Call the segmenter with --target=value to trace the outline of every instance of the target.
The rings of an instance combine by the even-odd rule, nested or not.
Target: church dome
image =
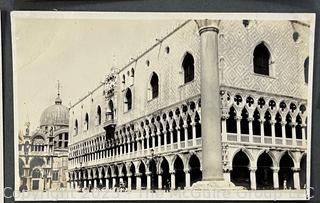
[[[66,106],[62,105],[62,101],[58,93],[58,96],[55,101],[55,104],[48,107],[42,112],[40,119],[40,127],[45,126],[68,126],[69,124],[69,110]]]

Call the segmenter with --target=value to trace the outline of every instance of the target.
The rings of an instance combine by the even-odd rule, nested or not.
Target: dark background
[[[12,64],[11,27],[10,12],[14,10],[44,10],[51,11],[55,10],[62,11],[138,11],[142,12],[146,11],[159,12],[167,11],[176,12],[275,12],[290,13],[294,12],[303,13],[316,13],[318,19],[320,12],[320,0],[210,0],[120,0],[46,0],[0,0],[2,40],[2,65],[3,83],[4,137],[4,187],[14,187],[14,147],[13,106],[13,80]],[[320,128],[320,103],[319,99],[320,93],[319,80],[320,76],[319,69],[319,37],[318,37],[320,26],[316,18],[315,42],[314,63],[312,125],[312,149],[311,158],[312,162],[311,167],[311,185],[314,189],[310,194],[315,196],[310,202],[320,202],[320,160],[319,156],[320,152],[320,140],[319,136]],[[5,199],[5,203],[14,202],[14,199]]]

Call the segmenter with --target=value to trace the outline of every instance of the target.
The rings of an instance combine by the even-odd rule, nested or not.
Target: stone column
[[[306,143],[307,140],[306,135],[305,129],[306,131],[306,124],[302,124],[301,126],[302,136],[302,140],[303,146],[306,146],[307,141]]]
[[[158,141],[158,152],[160,152],[161,146],[161,133],[159,133],[161,132],[157,133]]]
[[[215,20],[196,20],[199,30],[201,47],[200,51],[201,71],[201,112],[202,152],[203,181],[200,181],[199,184],[194,184],[195,188],[209,189],[212,188],[229,188],[231,184],[225,182],[223,178],[222,161],[221,129],[220,123],[221,121],[221,106],[219,76],[218,53],[218,25],[219,21]],[[204,182],[209,181],[212,183],[210,184]]]
[[[250,179],[251,187],[250,185],[251,190],[256,190],[256,172],[257,168],[253,167],[251,167],[250,169],[249,167],[250,173]]]
[[[94,188],[97,188],[97,179],[94,179]]]
[[[74,189],[77,189],[78,187],[78,182],[76,180],[74,183]]]
[[[141,175],[143,174],[139,173],[136,173],[136,188],[137,190],[141,190]]]
[[[128,145],[128,154],[132,153],[131,152],[131,140],[128,139],[127,143]]]
[[[162,189],[162,174],[158,174],[158,189]]]
[[[252,143],[253,143],[253,124],[252,123],[254,119],[253,117],[248,117],[249,132],[249,142]]]
[[[300,188],[300,175],[299,177],[300,168],[292,168],[293,174],[294,188],[295,189],[299,190]]]
[[[237,142],[241,142],[241,122],[242,116],[236,116],[236,120],[237,130]]]
[[[109,189],[109,179],[107,177],[105,180],[106,185],[106,189]]]
[[[120,149],[120,154],[119,152],[120,156],[122,155],[123,147],[122,143],[121,142]]]
[[[180,149],[181,147],[181,142],[180,131],[180,127],[176,126],[178,127],[176,128],[177,132],[177,143],[178,147],[176,148]],[[176,124],[178,125],[180,123]]]
[[[188,126],[186,123],[183,125],[184,131],[184,135],[185,145],[185,149],[187,147],[188,135]]]
[[[141,140],[141,144],[142,154],[144,154],[144,137],[142,137]]]
[[[286,121],[281,121],[281,125],[282,129],[281,127],[282,133],[282,144],[285,145],[286,145],[286,130],[285,129]]]
[[[163,131],[164,139],[164,151],[168,150],[167,149],[167,131],[165,130]]]
[[[274,189],[279,189],[279,176],[278,171],[279,173],[279,167],[273,167],[271,168],[273,171],[273,185]]]
[[[272,140],[272,144],[275,144],[275,136],[276,138],[275,131],[275,126],[276,120],[272,119],[270,120],[271,128],[271,132]]]
[[[116,177],[114,175],[112,178],[112,188],[115,188],[116,182]]]
[[[150,140],[149,136],[146,136],[147,142],[147,148],[145,149],[149,149],[150,144]]]
[[[260,127],[261,131],[260,129],[261,137],[261,143],[264,143],[264,125],[265,119],[264,118],[260,118]],[[261,115],[262,117],[262,114]]]
[[[170,146],[171,146],[170,148],[172,151],[173,147],[173,129],[171,128],[169,129],[170,137]]]
[[[225,181],[230,182],[231,182],[230,171],[230,169],[226,168],[228,169],[224,169],[223,172],[223,176]]]
[[[189,169],[184,169],[185,174],[185,178],[186,188],[190,188],[191,185],[190,180],[190,176]]]
[[[290,124],[292,128],[292,144],[293,146],[297,146],[296,131],[296,127],[297,123],[295,122],[291,122]]]
[[[173,170],[174,171],[170,171],[171,177],[171,189],[174,190],[175,188],[175,171]]]
[[[128,185],[127,185],[129,192],[132,188],[132,183],[131,174],[128,174]]]
[[[150,147],[154,149],[155,147],[155,135],[153,134],[151,134],[152,140],[152,147]]]
[[[196,146],[196,124],[194,121],[192,124],[191,122],[192,128],[192,146]]]
[[[147,178],[147,190],[151,190],[151,172],[146,172]]]

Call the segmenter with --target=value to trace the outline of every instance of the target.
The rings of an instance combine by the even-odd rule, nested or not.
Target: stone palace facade
[[[154,189],[163,189],[169,181],[172,189],[188,189],[201,180],[221,180],[248,189],[302,189],[306,187],[307,125],[308,71],[309,31],[310,27],[307,22],[293,21],[226,20],[213,22],[206,20],[187,20],[173,30],[122,68],[113,67],[103,83],[76,103],[70,107],[69,136],[68,187],[72,189],[86,188],[90,185],[94,188],[112,189],[124,181],[129,190]]]

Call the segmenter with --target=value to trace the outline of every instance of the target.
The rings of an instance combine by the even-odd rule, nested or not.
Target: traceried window
[[[132,93],[130,88],[128,88],[125,94],[125,102],[124,100],[125,106],[125,111],[128,111],[132,109]]]
[[[155,73],[153,73],[150,81],[151,90],[151,94],[152,98],[153,99],[157,97],[158,97],[159,93],[159,79],[157,74]]]
[[[263,42],[256,46],[256,47],[253,54],[254,56],[253,63],[254,61],[254,73],[260,74],[263,75],[269,75],[270,53],[268,49]]]
[[[184,72],[184,83],[186,83],[192,81],[194,78],[194,60],[193,56],[189,53],[187,53],[184,58],[183,63],[182,61],[182,65]]]

